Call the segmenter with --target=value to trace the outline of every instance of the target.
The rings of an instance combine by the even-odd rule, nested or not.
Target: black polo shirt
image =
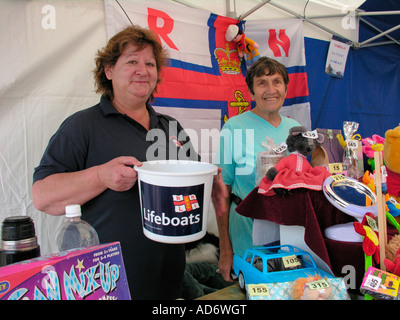
[[[160,129],[148,131],[137,122],[117,111],[108,99],[102,97],[99,104],[76,113],[66,119],[50,140],[39,165],[35,170],[33,181],[41,180],[54,173],[78,171],[107,162],[119,156],[132,156],[141,161],[170,158],[176,158],[179,152],[181,160],[183,150],[186,158],[199,160],[194,151],[188,137],[177,143],[177,138],[183,135],[179,133],[184,129],[175,119],[158,113],[149,105],[147,106],[150,116],[150,129]],[[143,235],[138,188],[137,182],[131,189],[125,192],[117,192],[109,189],[82,206],[82,218],[96,229],[101,243],[120,241],[132,299],[174,299],[179,298],[185,265],[185,253],[183,244],[163,244],[150,240]]]

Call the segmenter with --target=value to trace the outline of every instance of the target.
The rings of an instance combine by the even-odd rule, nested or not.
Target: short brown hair
[[[286,88],[287,88],[289,81],[288,73],[285,66],[279,62],[273,59],[266,57],[262,57],[253,63],[247,71],[246,78],[246,82],[249,92],[254,95],[253,83],[254,77],[260,77],[264,75],[273,75],[277,73],[282,75]],[[267,68],[268,70],[268,74],[264,73]]]
[[[95,60],[96,67],[93,71],[95,80],[96,92],[103,95],[111,101],[113,100],[114,96],[113,92],[112,81],[107,78],[105,72],[105,66],[109,65],[114,66],[128,44],[136,46],[138,51],[142,50],[145,46],[150,45],[152,46],[157,68],[158,77],[157,84],[161,82],[160,73],[162,67],[166,65],[167,59],[167,53],[158,40],[157,36],[153,31],[134,25],[126,28],[112,37],[104,48],[98,51]],[[154,99],[153,92],[148,100],[153,101]],[[157,86],[153,91],[157,93]]]

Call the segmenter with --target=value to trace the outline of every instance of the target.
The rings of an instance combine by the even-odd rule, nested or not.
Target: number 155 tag
[[[269,296],[269,292],[268,288],[266,284],[250,284],[246,287],[248,287],[248,294],[251,296]]]

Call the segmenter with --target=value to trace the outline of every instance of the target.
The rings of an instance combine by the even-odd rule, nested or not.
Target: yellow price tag
[[[325,289],[331,287],[325,279],[321,279],[319,280],[313,281],[306,283],[309,289],[314,290],[320,290]]]
[[[301,266],[301,262],[299,260],[296,255],[292,255],[290,256],[282,257],[282,260],[285,268],[291,268],[299,266]]]
[[[346,180],[346,177],[343,175],[333,175],[331,176],[334,181],[334,182],[338,182]]]
[[[343,168],[342,163],[329,163],[328,165],[328,169],[331,174],[338,173],[343,171]]]
[[[365,215],[367,224],[368,224],[373,231],[377,231],[379,230],[376,222],[372,217]]]
[[[251,296],[269,296],[269,292],[268,288],[266,284],[250,284],[246,287],[248,287],[248,294]]]

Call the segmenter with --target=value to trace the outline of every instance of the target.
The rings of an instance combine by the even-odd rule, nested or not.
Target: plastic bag
[[[262,146],[266,149],[258,153],[256,159],[256,167],[255,178],[256,186],[259,186],[262,179],[266,174],[269,169],[273,167],[283,158],[287,156],[287,146],[284,142],[279,145],[276,145],[272,138],[266,137],[266,141],[262,141]]]

